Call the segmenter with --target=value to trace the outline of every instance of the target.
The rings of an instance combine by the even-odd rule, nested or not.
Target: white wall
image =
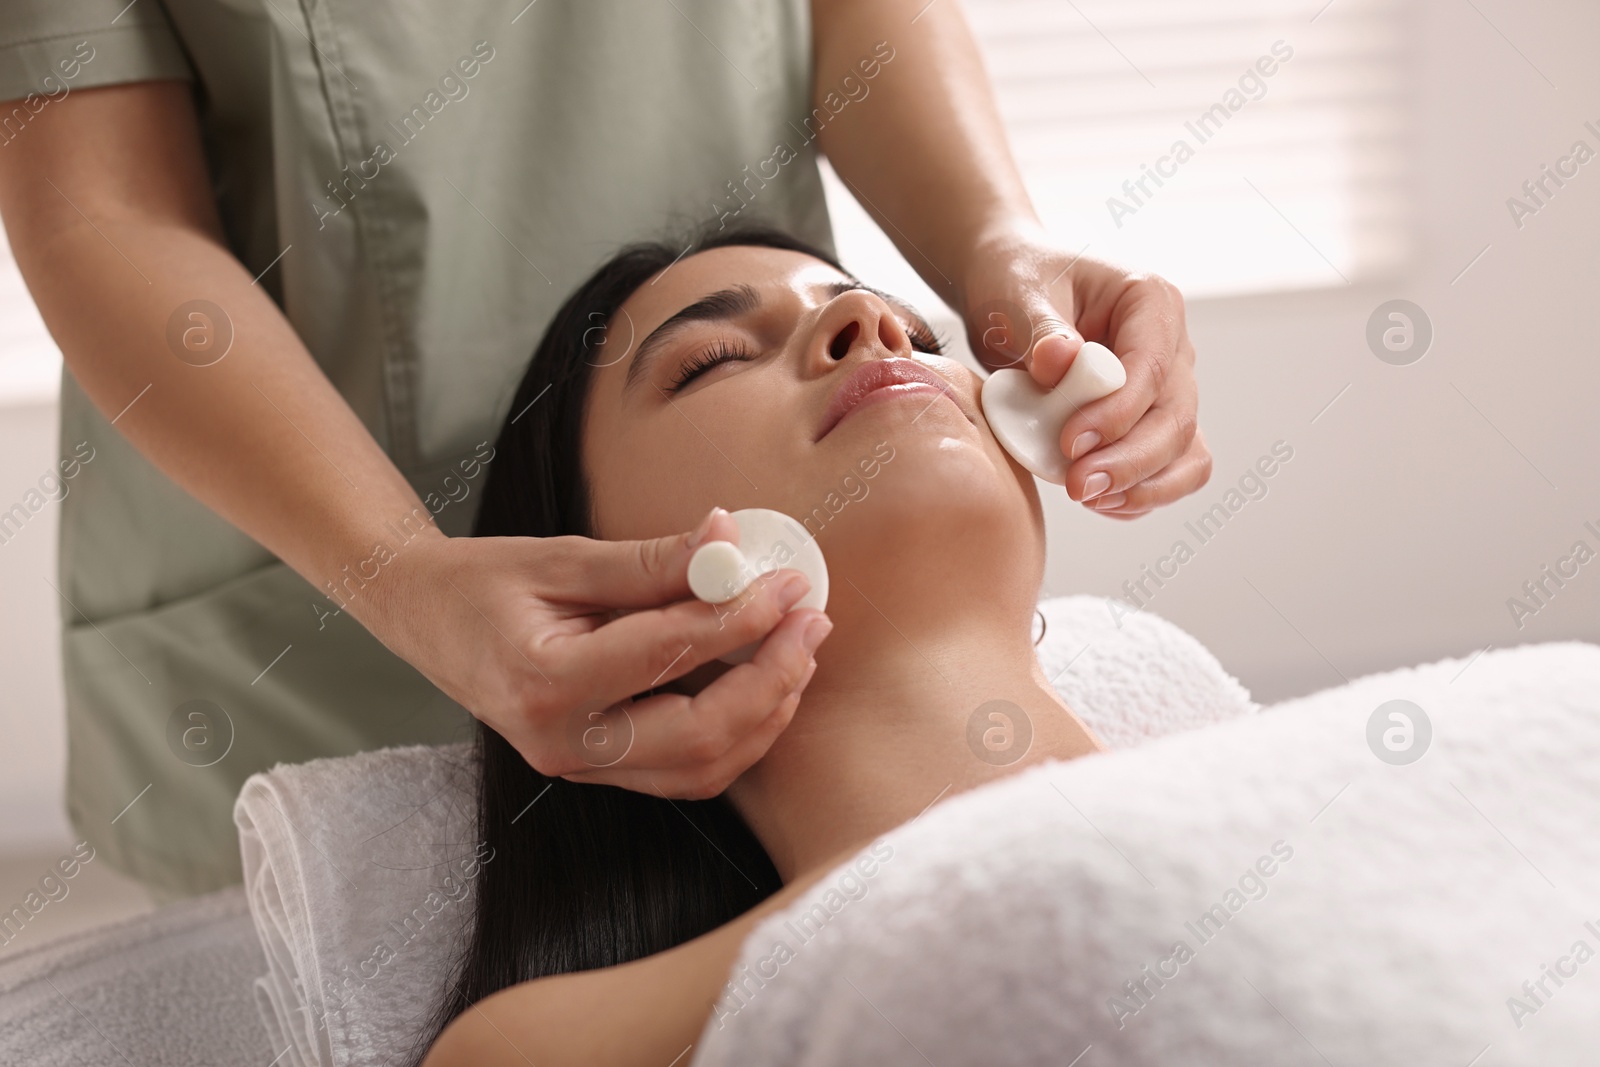
[[[65,742],[56,592],[47,581],[54,583],[58,504],[47,503],[18,532],[0,545],[0,853],[54,844],[69,834],[63,801]],[[19,502],[45,472],[56,469],[57,408],[55,398],[59,359],[30,303],[4,243],[0,239],[0,512]]]
[[[1589,564],[1519,629],[1506,602],[1581,539],[1600,551],[1600,537],[1583,529],[1585,519],[1600,529],[1600,340],[1600,158],[1588,164],[1535,216],[1515,227],[1505,201],[1581,138],[1600,151],[1600,6],[1576,0],[1529,5],[1432,0],[1419,6],[1412,58],[1415,263],[1394,283],[1300,295],[1206,303],[1192,309],[1192,328],[1201,355],[1202,423],[1217,457],[1213,481],[1196,499],[1127,528],[1076,514],[1061,524],[1051,579],[1056,588],[1108,592],[1165,549],[1183,521],[1210,504],[1276,438],[1292,442],[1296,457],[1273,480],[1271,496],[1247,506],[1158,596],[1152,607],[1197,635],[1263,699],[1287,696],[1364,673],[1494,646],[1572,638],[1600,641],[1600,560]],[[1400,296],[1426,309],[1436,330],[1432,350],[1412,367],[1389,366],[1371,355],[1363,333],[1376,305]],[[1348,383],[1351,387],[1313,426],[1311,418]]]
[[[1600,136],[1583,128],[1586,119],[1600,127],[1600,8],[1580,0],[1517,6],[1505,0],[1419,0],[1412,26],[1410,123],[1414,261],[1391,281],[1190,304],[1190,328],[1200,353],[1201,423],[1217,459],[1212,483],[1190,500],[1130,524],[1108,520],[1048,494],[1052,544],[1047,591],[1113,594],[1155,560],[1277,440],[1288,441],[1295,456],[1270,479],[1268,496],[1248,504],[1155,595],[1150,608],[1196,634],[1263,700],[1279,699],[1375,670],[1529,641],[1600,638],[1600,559],[1588,565],[1519,630],[1505,601],[1581,538],[1600,549],[1585,520],[1600,528],[1600,343],[1600,160],[1590,163],[1518,231],[1504,201],[1581,137],[1600,150]],[[66,835],[60,804],[63,748],[54,580],[55,510],[47,507],[0,555],[0,848]],[[49,362],[19,357],[34,341],[8,334],[0,363],[0,506],[10,506],[54,460],[54,406],[38,398]],[[1385,365],[1368,350],[1363,334],[1371,311],[1394,296],[1413,300],[1427,310],[1437,334],[1428,356],[1408,368]],[[930,294],[883,254],[884,241],[853,205],[834,199],[843,253],[873,280],[934,307]]]

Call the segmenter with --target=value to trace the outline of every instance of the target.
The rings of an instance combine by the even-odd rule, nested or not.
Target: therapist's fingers
[[[543,669],[556,685],[556,695],[575,705],[581,700],[619,701],[670,682],[724,654],[765,639],[811,587],[803,572],[784,569],[760,577],[737,599],[715,606],[691,598],[662,607],[631,612],[585,633],[556,634],[546,638],[537,660],[551,664]]]
[[[1084,340],[1057,319],[1050,319],[1045,324],[1046,332],[1041,335],[1037,333],[1027,363],[1030,374],[1039,385],[1046,389],[1053,389],[1065,374],[1082,346]]]
[[[1195,353],[1187,335],[1182,298],[1177,289],[1157,276],[1130,278],[1114,292],[1105,292],[1100,298],[1113,301],[1109,309],[1084,308],[1080,320],[1090,317],[1106,320],[1105,343],[1121,360],[1127,373],[1126,383],[1116,391],[1079,409],[1067,420],[1063,438],[1075,443],[1091,432],[1099,437],[1086,439],[1090,448],[1116,441],[1127,435],[1159,400],[1175,401],[1170,394],[1171,379],[1192,375]],[[1191,419],[1195,402],[1191,390],[1187,402]]]
[[[1177,375],[1168,380],[1169,394],[1158,399],[1129,432],[1116,440],[1080,452],[1067,470],[1065,484],[1070,498],[1087,503],[1098,497],[1122,492],[1160,471],[1189,451],[1196,434],[1197,388],[1193,375]],[[1070,422],[1060,437],[1060,448],[1071,457],[1078,441]]]
[[[627,767],[675,767],[685,762],[705,762],[708,743],[720,756],[738,736],[752,729],[794,684],[816,644],[805,645],[805,628],[790,610],[810,587],[803,573],[785,569],[761,578],[739,600],[718,606],[691,600],[633,613],[587,631],[550,634],[530,651],[542,668],[523,690],[511,730],[501,729],[534,768],[550,776],[586,770],[596,762],[574,738],[621,736],[605,729],[617,716],[591,716],[668,683],[721,655],[748,644],[759,644],[755,659],[728,672],[738,682],[776,694],[763,705],[747,703],[731,710],[733,718],[724,723],[718,704],[699,722],[702,729],[723,731],[725,738],[689,736],[684,729],[662,730],[659,705],[688,698],[663,695],[628,705],[644,714],[638,727],[639,747]],[[695,747],[681,753],[670,747],[674,740],[690,740]],[[813,619],[822,614],[808,608],[804,614]],[[627,728],[635,729],[629,710]]]
[[[704,765],[661,770],[618,767],[581,772],[564,776],[569,781],[593,784],[607,784],[678,799],[699,800],[720,795],[740,776],[764,756],[777,738],[789,725],[801,702],[804,690],[817,665],[811,660],[800,681],[760,723],[718,758]]]
[[[541,592],[550,599],[623,608],[653,607],[690,596],[687,577],[688,561],[699,547],[709,540],[723,540],[738,544],[738,525],[726,509],[714,507],[693,531],[654,539],[606,541],[577,536],[559,536],[542,539],[537,578]]]
[[[761,757],[788,724],[816,665],[812,655],[820,637],[807,641],[809,626],[825,617],[819,611],[792,612],[766,640],[751,661],[736,665],[695,694],[662,693],[586,716],[601,732],[591,735],[603,743],[580,753],[586,766],[563,777],[695,800],[717,795]]]
[[[1155,474],[1122,491],[1109,493],[1088,502],[1089,508],[1109,517],[1124,519],[1136,518],[1160,506],[1170,503],[1196,491],[1208,482],[1212,471],[1213,458],[1201,432],[1197,431],[1189,448],[1183,455]]]
[[[1008,322],[1014,317],[1020,320],[1009,328],[1009,349],[1023,353],[1021,365],[1043,389],[1053,389],[1065,374],[1083,343],[1083,338],[1073,327],[1066,316],[1071,313],[1071,306],[1059,307],[1050,293],[1041,289],[1031,289],[1019,295],[1021,313],[1002,313]]]

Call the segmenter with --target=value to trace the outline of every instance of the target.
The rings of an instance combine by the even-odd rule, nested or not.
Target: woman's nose
[[[832,331],[827,344],[828,355],[836,362],[842,362],[858,349],[862,358],[879,358],[876,347],[891,355],[907,354],[911,340],[895,315],[879,297],[861,290],[855,290],[838,296],[824,313],[826,331]]]

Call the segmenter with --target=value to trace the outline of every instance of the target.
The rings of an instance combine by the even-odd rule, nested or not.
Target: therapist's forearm
[[[185,84],[165,82],[76,91],[28,129],[28,140],[0,151],[0,208],[21,271],[73,374],[97,407],[164,473],[320,587],[371,554],[386,521],[426,512],[416,494],[322,372],[280,311],[224,243],[200,150],[196,121]],[[168,348],[168,319],[179,306],[200,298],[224,308],[235,332],[232,347],[218,363],[195,367]]]
[[[947,0],[813,0],[814,106],[824,108],[828,93],[844,98],[846,77],[867,88],[867,96],[848,105],[821,127],[818,140],[833,166],[904,255],[948,302],[961,311],[962,268],[974,248],[1012,228],[1037,226],[1038,219],[1016,167],[976,44],[958,4]],[[881,41],[895,51],[874,80],[865,82],[857,65]]]

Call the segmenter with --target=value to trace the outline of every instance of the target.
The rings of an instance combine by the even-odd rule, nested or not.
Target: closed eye
[[[944,351],[944,341],[932,327],[923,321],[913,318],[907,332],[915,350],[928,354],[942,355]]]
[[[677,393],[701,375],[721,363],[739,361],[750,362],[759,357],[741,343],[718,340],[709,348],[689,358],[670,382],[672,393]],[[888,300],[906,311],[906,331],[914,350],[926,354],[943,355],[946,343],[944,338],[908,305],[866,285],[842,285],[839,291],[846,291],[850,288],[862,288]]]
[[[680,369],[671,382],[671,390],[674,394],[686,386],[693,380],[713,367],[725,362],[740,361],[751,361],[756,358],[755,354],[741,344],[720,339],[709,348],[691,357]]]

